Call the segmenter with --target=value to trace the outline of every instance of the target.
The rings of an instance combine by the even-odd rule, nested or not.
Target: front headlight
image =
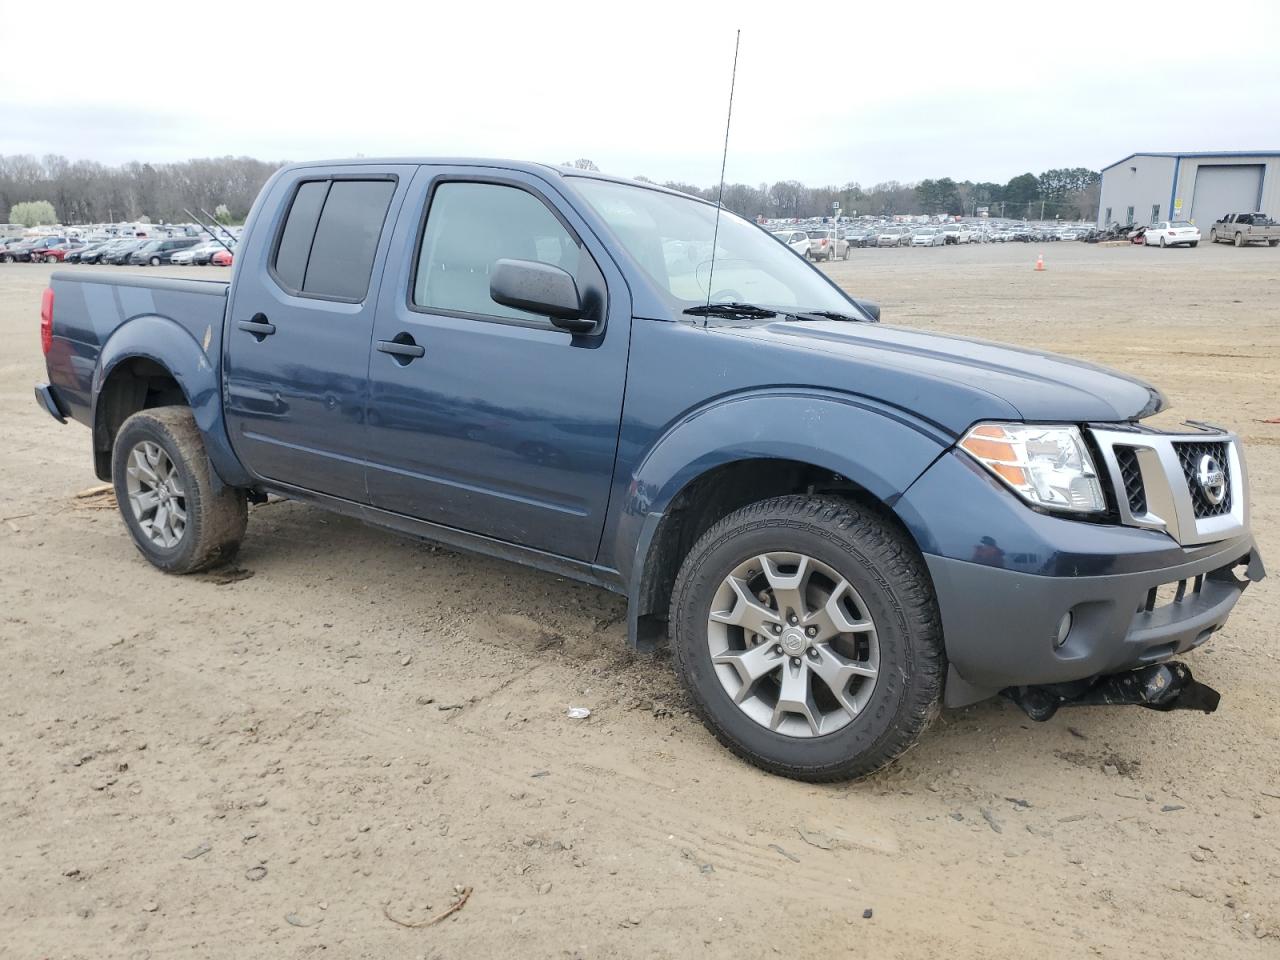
[[[1106,501],[1090,454],[1077,427],[994,423],[974,426],[958,445],[1013,490],[1033,505],[1053,510],[1077,513],[1095,513],[1106,511]]]

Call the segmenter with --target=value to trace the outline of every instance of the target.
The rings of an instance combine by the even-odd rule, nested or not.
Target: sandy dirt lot
[[[44,375],[37,335],[39,296],[50,267],[0,266],[0,957],[52,957],[858,957],[1280,957],[1280,718],[1276,706],[1280,596],[1273,580],[1247,590],[1227,630],[1189,658],[1198,676],[1224,693],[1217,714],[1159,714],[1135,708],[1081,708],[1036,725],[1003,700],[945,714],[916,749],[872,781],[816,788],[767,776],[734,759],[689,715],[664,657],[634,657],[625,650],[622,600],[559,578],[398,538],[293,502],[254,508],[237,572],[169,579],[140,559],[113,511],[73,495],[93,485],[87,429],[57,424],[33,404],[31,384]],[[1172,251],[1045,244],[1046,273],[1031,271],[1037,247],[1021,245],[861,252],[829,270],[847,288],[883,302],[886,321],[1055,349],[1123,368],[1161,384],[1179,413],[1228,423],[1248,440],[1255,528],[1272,567],[1280,570],[1280,426],[1280,354],[1280,250],[1217,248]],[[434,927],[409,927],[445,912],[470,887],[465,906]],[[585,722],[565,717],[578,704],[594,711]]]

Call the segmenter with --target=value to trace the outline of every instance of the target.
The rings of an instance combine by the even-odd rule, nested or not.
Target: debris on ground
[[[591,714],[591,710],[585,707],[575,707],[569,707],[566,714],[569,719],[581,720],[589,718]]]
[[[798,863],[800,862],[800,858],[794,854],[788,851],[776,843],[769,843],[769,848],[777,852],[793,862]]]
[[[463,908],[469,899],[473,891],[471,886],[455,886],[455,898],[453,903],[437,916],[421,921],[406,921],[392,915],[389,911],[389,905],[384,904],[382,913],[387,919],[400,926],[408,928],[426,928],[436,925]],[[549,888],[551,884],[544,884]]]

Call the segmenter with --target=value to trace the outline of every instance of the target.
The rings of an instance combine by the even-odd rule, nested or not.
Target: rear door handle
[[[376,342],[376,349],[381,352],[392,355],[399,363],[406,364],[416,358],[422,358],[425,354],[425,348],[417,344],[410,335],[402,333],[392,340],[381,340]]]
[[[253,335],[260,342],[267,336],[274,334],[276,330],[275,325],[269,322],[264,314],[259,313],[254,315],[252,319],[238,321],[238,328]]]

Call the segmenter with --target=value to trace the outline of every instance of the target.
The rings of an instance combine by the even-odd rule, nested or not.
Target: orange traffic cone
[[[1034,269],[1038,272],[1042,272],[1046,269],[1045,267],[1043,255],[1039,255],[1036,262]]]

